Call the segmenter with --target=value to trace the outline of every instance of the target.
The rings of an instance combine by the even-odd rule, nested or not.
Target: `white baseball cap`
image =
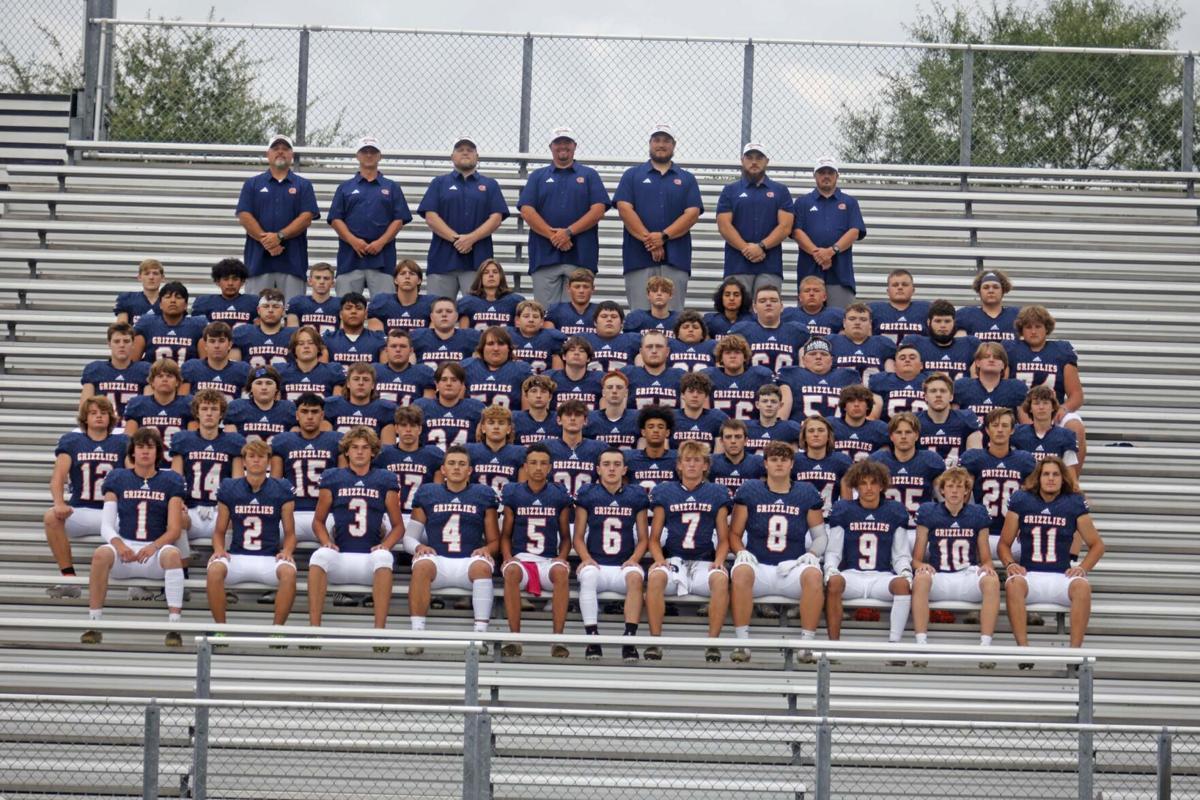
[[[744,145],[742,152],[743,156],[752,152],[757,152],[761,154],[765,157],[769,157],[764,145],[758,142],[749,142]]]
[[[377,138],[374,136],[368,135],[361,137],[358,141],[356,151],[360,151],[366,148],[373,148],[377,150],[382,154],[382,149]]]
[[[816,163],[813,170],[814,174],[818,171],[826,168],[831,169],[835,172],[840,172],[838,164],[836,160],[833,156],[827,155],[821,157]]]
[[[550,132],[548,142],[553,143],[556,139],[565,138],[577,143],[578,140],[573,130],[569,127],[554,127]]]
[[[452,149],[456,149],[461,144],[465,142],[471,144],[474,148],[478,149],[478,146],[475,140],[470,136],[463,135],[455,138]]]
[[[282,142],[286,143],[289,148],[294,148],[293,141],[288,135],[277,133],[270,136],[268,140],[268,148],[273,147],[275,143],[282,141]]]
[[[649,134],[648,138],[653,138],[656,134],[663,133],[674,139],[676,138],[673,128],[670,124],[664,123],[656,123],[652,128]]]

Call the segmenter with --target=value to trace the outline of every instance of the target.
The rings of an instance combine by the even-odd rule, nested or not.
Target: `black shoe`
[[[585,654],[585,658],[590,661],[598,660],[603,656],[602,647],[598,644],[590,644],[586,646]]]
[[[274,590],[265,592],[258,597],[256,601],[258,604],[269,605],[273,605],[276,598],[276,592]]]
[[[622,658],[625,663],[635,663],[639,661],[639,654],[637,648],[632,645],[624,645],[622,648]]]
[[[360,605],[360,601],[357,596],[341,593],[334,593],[332,599],[333,605],[337,607],[356,607]]]

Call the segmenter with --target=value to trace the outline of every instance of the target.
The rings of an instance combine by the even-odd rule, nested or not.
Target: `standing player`
[[[713,482],[728,489],[731,495],[735,494],[744,482],[751,480],[758,480],[765,477],[765,463],[760,455],[749,453],[745,447],[747,439],[746,423],[736,419],[727,419],[722,424],[720,430],[720,442],[721,452],[713,456],[710,471],[710,475]]]
[[[887,300],[872,302],[869,307],[871,312],[874,334],[889,336],[898,346],[908,334],[924,335],[926,331],[926,322],[929,310],[929,301],[913,300],[915,285],[912,274],[907,269],[893,269],[887,276]]]
[[[513,420],[517,442],[524,446],[561,436],[561,428],[550,406],[551,400],[556,387],[553,381],[547,375],[537,374],[526,378],[522,384],[523,410],[514,413]]]
[[[772,383],[759,387],[757,403],[758,417],[747,422],[747,435],[746,448],[753,453],[762,453],[767,443],[774,441],[780,441],[788,443],[795,447],[799,445],[801,426],[798,422],[780,417],[782,402],[782,390]]]
[[[114,468],[101,485],[104,501],[100,533],[105,542],[93,553],[89,578],[89,621],[100,621],[110,578],[163,580],[170,623],[180,622],[183,601],[184,579],[182,559],[175,543],[181,534],[186,490],[182,478],[172,471],[160,468],[164,460],[164,447],[156,429],[146,428],[131,433],[126,457],[132,464],[132,468]],[[102,632],[90,628],[81,635],[83,644],[100,644]],[[182,647],[182,637],[178,631],[168,631],[164,643],[170,647]]]
[[[513,343],[513,358],[528,363],[534,374],[541,374],[551,369],[559,369],[563,366],[560,353],[567,336],[554,329],[545,327],[545,310],[537,301],[526,300],[517,305],[514,325],[506,329]]]
[[[243,477],[241,453],[246,441],[240,434],[223,430],[221,424],[228,407],[224,394],[212,389],[203,389],[191,399],[191,414],[197,424],[196,430],[182,430],[174,436],[169,449],[172,469],[183,477],[188,491],[185,497],[186,516],[183,522],[186,533],[176,544],[185,559],[190,553],[190,539],[214,538],[219,488],[224,480]]]
[[[879,373],[869,378],[868,385],[874,396],[873,418],[886,422],[894,415],[906,411],[916,414],[925,409],[924,391],[922,386],[927,374],[924,370],[920,355],[916,348],[910,345],[905,345],[897,348],[894,373]]]
[[[411,514],[413,497],[422,484],[433,483],[444,458],[443,449],[434,444],[422,445],[423,419],[421,409],[415,406],[397,407],[395,414],[396,445],[382,448],[372,466],[386,469],[396,475],[399,481],[401,509],[404,514]]]
[[[418,362],[434,367],[443,362],[449,361],[458,362],[466,358],[468,354],[475,350],[480,341],[480,332],[474,329],[459,327],[457,309],[454,301],[445,297],[434,299],[431,307],[430,320],[430,327],[413,332],[413,349]]]
[[[676,452],[669,448],[674,419],[672,411],[656,406],[650,406],[638,412],[637,425],[640,437],[644,444],[643,448],[624,450],[625,475],[629,484],[639,484],[648,494],[657,484],[674,479],[676,464]]]
[[[973,282],[973,289],[981,299],[978,307],[961,307],[956,314],[956,325],[964,335],[970,335],[981,341],[1007,342],[1014,341],[1016,337],[1014,325],[1018,311],[1017,307],[1005,307],[1002,300],[1014,287],[1005,272],[992,269],[977,275]]]
[[[474,351],[474,357],[464,360],[463,366],[466,376],[469,396],[489,406],[497,405],[506,409],[519,410],[522,397],[521,387],[525,379],[533,373],[529,364],[515,359],[512,342],[504,327],[484,327]]]
[[[298,541],[307,542],[317,541],[313,528],[313,516],[319,498],[321,479],[326,470],[345,465],[339,463],[339,445],[342,435],[338,432],[320,430],[324,421],[324,399],[313,393],[305,393],[296,400],[297,431],[282,432],[271,440],[271,475],[285,480],[293,487],[295,532]]]
[[[211,322],[204,328],[204,338],[206,354],[204,358],[191,359],[181,365],[181,394],[194,394],[199,391],[209,389],[218,391],[230,402],[242,396],[251,367],[243,361],[230,359],[233,334],[229,325],[224,322]]]
[[[434,370],[426,364],[412,364],[412,346],[409,332],[401,327],[388,331],[383,363],[375,364],[376,378],[376,389],[380,397],[396,405],[405,406],[422,397],[434,397]]]
[[[516,444],[511,412],[500,406],[491,406],[484,409],[476,433],[476,441],[466,445],[475,481],[493,489],[499,499],[505,484],[523,479],[521,470],[525,460],[525,447]]]
[[[380,397],[376,389],[376,371],[373,365],[361,361],[350,365],[346,372],[345,396],[330,397],[324,405],[325,417],[333,429],[344,434],[354,427],[364,425],[371,428],[379,437],[382,445],[392,444],[395,440],[394,416],[397,405]]]
[[[107,339],[110,352],[110,359],[93,361],[85,367],[81,376],[81,386],[80,403],[94,396],[104,396],[113,407],[116,417],[115,425],[123,425],[126,405],[134,398],[142,394],[148,384],[150,363],[132,360],[133,340],[133,329],[128,323],[116,322],[107,327]]]
[[[693,310],[688,309],[679,313],[673,328],[673,337],[669,339],[669,366],[688,372],[697,372],[711,368],[714,364],[713,357],[715,342],[708,337],[708,331],[700,314]]]
[[[990,519],[990,550],[997,553],[1000,538],[1011,497],[1022,485],[1038,463],[1031,454],[1011,447],[1011,437],[1014,430],[1015,415],[1009,408],[997,408],[988,412],[986,420],[987,445],[986,449],[970,450],[961,455],[960,463],[973,477],[974,502],[981,504],[988,512]]]
[[[679,384],[685,372],[668,366],[667,359],[669,352],[668,338],[662,331],[648,330],[642,334],[640,352],[641,366],[629,365],[622,370],[630,380],[630,407],[640,409],[653,405],[675,408],[679,405]]]
[[[968,375],[971,363],[980,341],[971,335],[956,335],[956,318],[954,306],[947,301],[939,299],[930,304],[927,319],[928,336],[917,334],[910,334],[903,339],[902,344],[910,344],[916,347],[927,370],[942,372],[955,379]]]
[[[704,315],[705,326],[714,339],[718,341],[727,334],[732,326],[744,320],[752,320],[753,316],[750,309],[751,304],[749,293],[738,278],[730,276],[725,278],[713,293],[713,311]]]
[[[834,368],[830,344],[826,339],[814,336],[803,347],[802,366],[786,367],[779,371],[778,380],[783,393],[781,414],[798,423],[815,414],[834,418],[838,409],[840,393],[844,387],[862,383],[858,371],[846,368]]]
[[[1049,455],[1059,456],[1078,478],[1081,468],[1077,452],[1078,448],[1075,432],[1054,423],[1060,407],[1052,389],[1044,384],[1030,389],[1021,407],[1025,416],[1032,420],[1031,424],[1018,425],[1012,436],[1012,445],[1018,449],[1030,452],[1038,462]]]
[[[857,384],[842,388],[838,403],[840,415],[830,420],[834,433],[834,449],[845,454],[855,461],[862,460],[878,450],[889,446],[888,425],[870,417],[875,401],[873,393],[863,385]]]
[[[843,496],[842,480],[852,465],[850,458],[834,449],[833,427],[827,418],[815,415],[804,421],[801,431],[801,440],[804,449],[795,454],[792,476],[793,480],[810,484],[822,498],[822,513],[827,516],[838,499]]]
[[[603,301],[597,305],[593,321],[595,330],[579,334],[592,346],[593,354],[588,365],[589,369],[607,372],[633,364],[639,350],[641,339],[638,333],[623,331],[622,324],[624,317],[624,312],[620,305],[613,301]]]
[[[741,322],[731,327],[730,334],[742,335],[752,354],[750,363],[767,368],[775,376],[782,368],[795,365],[801,348],[809,337],[804,328],[782,323],[781,317],[783,309],[780,290],[773,286],[759,286],[754,295],[754,307],[755,319]]]
[[[1003,346],[998,342],[983,342],[976,351],[974,362],[976,378],[964,377],[954,383],[954,407],[973,411],[982,424],[992,409],[1007,408],[1015,414],[1027,392],[1027,387],[1022,381],[1005,377],[1009,369],[1009,359]]]
[[[570,520],[572,501],[570,496],[560,485],[548,481],[552,465],[550,452],[545,444],[535,443],[525,451],[524,481],[507,483],[503,488],[501,502],[503,516],[501,536],[502,574],[504,581],[504,602],[510,632],[520,633],[521,592],[526,591],[539,598],[545,586],[552,586],[552,631],[557,634],[563,633],[568,609],[570,568],[567,559],[571,549]],[[523,655],[521,644],[509,643],[503,646],[502,655],[512,657]],[[565,658],[569,656],[568,647],[556,642],[551,649],[552,657]]]
[[[917,415],[917,420],[920,425],[921,435],[919,446],[933,451],[949,463],[956,463],[962,452],[982,447],[982,435],[978,418],[969,411],[951,408],[954,384],[950,376],[942,372],[934,372],[927,377],[922,385],[927,408]]]
[[[161,359],[167,359],[183,365],[187,360],[203,355],[202,335],[207,322],[204,317],[187,315],[189,293],[183,283],[173,281],[163,286],[159,296],[160,307],[158,313],[143,315],[134,327],[135,336],[132,357],[152,364]]]
[[[566,337],[577,336],[594,331],[594,318],[597,305],[592,302],[595,278],[595,274],[589,269],[580,268],[572,272],[568,280],[568,288],[569,300],[550,305],[547,311],[546,319],[551,325]]]
[[[381,294],[372,297],[368,312],[369,319],[366,324],[370,330],[381,332],[402,329],[411,332],[428,327],[433,303],[436,297],[420,292],[423,275],[421,267],[412,259],[402,259],[395,264],[393,282],[396,290],[394,294]]]
[[[567,400],[559,405],[557,414],[561,429],[561,438],[544,440],[552,459],[552,480],[562,486],[572,498],[577,497],[583,488],[592,482],[596,474],[597,459],[609,446],[599,441],[584,437],[584,428],[588,412],[586,407],[580,400]],[[624,465],[622,461],[622,475]]]
[[[282,397],[282,380],[278,372],[271,366],[254,369],[247,380],[246,391],[248,397],[237,400],[230,404],[225,419],[225,430],[237,432],[248,439],[260,438],[270,442],[275,435],[292,429],[296,424],[295,405]]]
[[[651,491],[650,504],[653,515],[648,543],[653,564],[648,573],[646,595],[647,614],[651,636],[661,636],[666,596],[691,594],[709,599],[708,620],[708,638],[719,637],[727,613],[729,585],[725,564],[729,551],[729,511],[732,505],[729,489],[707,481],[710,462],[708,445],[688,440],[681,445],[677,459],[678,479],[657,484]],[[662,648],[656,645],[645,649],[646,660],[661,660]],[[706,662],[720,662],[720,649],[711,646],[705,650]]]
[[[689,372],[680,379],[679,389],[680,395],[680,406],[675,412],[675,424],[672,434],[671,444],[676,448],[684,441],[698,441],[708,445],[710,452],[721,453],[720,433],[722,424],[730,418],[722,411],[708,407],[712,397],[712,383],[707,375],[699,372]]]
[[[235,348],[234,357],[248,362],[251,367],[271,365],[279,369],[287,362],[289,353],[289,342],[296,329],[283,327],[285,300],[283,293],[276,289],[263,289],[258,300],[258,325],[240,325],[233,334]]]
[[[279,370],[283,384],[286,398],[293,401],[301,395],[310,392],[326,397],[342,394],[345,378],[344,369],[340,363],[327,361],[327,351],[325,343],[315,328],[306,326],[296,331],[289,342],[289,363]]]
[[[140,291],[118,293],[113,309],[117,323],[124,323],[132,327],[147,313],[159,311],[159,292],[164,276],[163,264],[156,259],[144,259],[139,265],[138,279],[142,286]]]
[[[1075,433],[1078,445],[1077,454],[1081,468],[1086,456],[1086,432],[1079,412],[1084,402],[1084,395],[1078,369],[1078,358],[1069,340],[1048,340],[1055,327],[1055,320],[1044,306],[1034,305],[1021,309],[1014,324],[1018,337],[1017,341],[1005,344],[1014,377],[1024,382],[1028,387],[1044,385],[1052,389],[1060,406],[1055,421]]]
[[[862,303],[853,303],[845,309],[843,320],[843,332],[829,337],[835,367],[857,370],[864,382],[879,372],[892,372],[895,366],[896,343],[891,337],[872,334],[871,308]]]
[[[473,328],[481,331],[491,326],[509,327],[514,323],[516,307],[526,299],[510,288],[502,266],[496,259],[490,258],[481,263],[477,269],[470,289],[461,296],[457,303],[460,327]]]
[[[810,336],[829,337],[840,332],[843,327],[843,309],[828,306],[828,293],[824,280],[817,275],[808,275],[800,281],[799,288],[798,307],[788,307],[782,313],[782,320],[787,323],[798,324],[805,328]]]
[[[673,329],[679,313],[679,309],[673,310],[674,283],[668,278],[660,276],[653,276],[646,281],[647,308],[634,309],[624,321],[624,330],[632,333],[639,334],[647,330],[660,330],[670,338],[673,334]]]
[[[585,438],[594,439],[612,447],[631,448],[636,446],[639,438],[638,419],[638,411],[630,409],[628,401],[630,379],[621,371],[610,371],[604,375],[601,384],[600,408],[589,413],[584,433]]]
[[[434,373],[436,392],[434,397],[418,399],[413,405],[421,410],[426,427],[425,438],[427,443],[437,445],[444,450],[451,445],[466,445],[479,423],[485,406],[479,401],[466,396],[466,376],[462,367],[456,362],[448,361],[439,364]]]
[[[326,357],[328,361],[343,365],[358,362],[376,363],[379,359],[379,355],[386,345],[384,334],[365,328],[367,302],[361,293],[352,292],[341,296],[339,311],[340,327],[322,334],[327,349]]]
[[[582,336],[572,336],[563,345],[562,354],[564,365],[562,369],[556,369],[546,373],[555,384],[555,402],[560,404],[568,400],[579,400],[590,411],[596,408],[601,390],[602,371],[588,369],[594,353],[591,346]]]
[[[934,450],[917,448],[921,433],[921,424],[912,413],[902,412],[891,419],[888,424],[888,431],[891,443],[891,449],[882,449],[870,455],[870,460],[879,462],[889,471],[890,485],[885,487],[887,496],[901,504],[915,521],[915,516],[921,504],[934,500],[934,489],[936,478],[946,470],[946,463]]]
[[[340,301],[331,294],[334,282],[334,267],[326,262],[317,262],[308,269],[308,285],[311,289],[311,293],[298,295],[288,299],[287,306],[286,324],[288,328],[312,327],[322,334],[335,329],[339,323]]]
[[[736,334],[729,334],[722,338],[714,348],[715,367],[703,372],[713,384],[712,406],[735,419],[746,421],[754,418],[759,387],[775,382],[771,371],[765,367],[750,364],[751,355],[750,348],[745,339]]]
[[[189,397],[181,395],[178,390],[181,382],[181,372],[176,362],[162,358],[151,367],[149,373],[150,394],[132,398],[126,408],[125,434],[132,436],[139,428],[152,427],[157,431],[163,446],[164,454],[168,452],[174,435],[186,429],[192,420]],[[166,462],[161,466],[168,467],[170,462]]]
[[[193,314],[203,317],[209,322],[224,322],[232,328],[252,322],[257,318],[257,298],[253,295],[243,294],[242,290],[249,276],[246,266],[241,260],[234,258],[226,258],[217,262],[211,269],[211,279],[218,288],[220,294],[199,296],[193,305]]]
[[[582,488],[575,500],[574,547],[581,560],[576,574],[580,585],[579,603],[586,634],[598,636],[598,592],[624,593],[624,636],[635,636],[640,618],[644,577],[640,562],[648,548],[647,517],[649,500],[643,487],[625,482],[626,466],[622,452],[612,447],[599,455],[597,469],[599,480]],[[636,662],[640,657],[634,645],[624,645],[621,658],[627,663]],[[597,644],[589,644],[584,654],[589,661],[602,658],[602,647]]]

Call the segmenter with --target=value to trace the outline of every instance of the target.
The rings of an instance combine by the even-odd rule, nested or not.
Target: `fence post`
[[[477,711],[468,711],[464,716],[463,761],[463,800],[490,800],[491,796],[490,766],[491,754],[490,716],[485,708]]]
[[[207,705],[196,704],[193,732],[193,782],[192,799],[197,800],[205,800],[206,794],[208,734],[209,724],[209,709]],[[212,645],[205,637],[197,647],[196,686],[196,700],[209,700],[211,690],[211,663]]]
[[[530,136],[532,89],[533,67],[533,52],[534,40],[531,34],[527,33],[523,39],[519,136],[518,148],[521,153],[525,153],[529,151]]]
[[[1182,73],[1183,100],[1181,134],[1181,170],[1185,172],[1192,172],[1195,166],[1194,159],[1195,143],[1194,139],[1195,119],[1195,107],[1196,103],[1194,79],[1195,75],[1195,54],[1190,52],[1184,57]],[[1188,180],[1189,196],[1194,196],[1194,181]]]
[[[300,29],[298,64],[295,145],[300,146],[306,145],[306,123],[308,84],[310,37],[310,29],[306,26]]]
[[[973,95],[974,51],[968,46],[963,52],[963,57],[961,81],[960,136],[960,145],[959,164],[963,166],[971,165],[972,154]]]
[[[816,800],[829,800],[831,793],[831,750],[832,730],[828,722],[830,701],[830,666],[827,654],[822,653],[818,659],[817,674],[816,713],[819,720],[816,735],[815,752]]]
[[[1094,766],[1093,735],[1091,731],[1081,729],[1078,734],[1078,795],[1081,800],[1093,800],[1093,776]],[[1091,725],[1094,717],[1094,704],[1093,662],[1089,657],[1078,666],[1078,724]]]
[[[159,768],[160,734],[160,710],[156,703],[152,700],[145,709],[144,718],[143,787],[143,800],[158,800],[159,794],[158,778]]]
[[[82,115],[83,125],[83,135],[88,138],[94,134],[96,123],[97,98],[101,95],[101,87],[105,81],[102,74],[104,63],[101,50],[111,48],[102,44],[101,24],[92,22],[93,19],[110,18],[114,15],[114,0],[87,0],[85,7],[83,59],[84,77],[84,86]]]
[[[476,642],[470,642],[465,653],[464,690],[464,705],[473,706],[478,705],[479,658]]]
[[[1157,738],[1157,800],[1168,800],[1171,796],[1172,768],[1172,737],[1167,728],[1163,727]]]
[[[742,90],[741,140],[737,144],[738,150],[752,139],[752,121],[753,99],[755,47],[751,38],[744,47],[743,77]]]

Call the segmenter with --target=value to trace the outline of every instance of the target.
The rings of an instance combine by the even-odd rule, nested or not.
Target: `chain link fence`
[[[85,20],[85,0],[8,0],[4,4],[4,31],[0,35],[0,92],[31,93],[36,92],[65,93],[83,84],[83,40]]]

